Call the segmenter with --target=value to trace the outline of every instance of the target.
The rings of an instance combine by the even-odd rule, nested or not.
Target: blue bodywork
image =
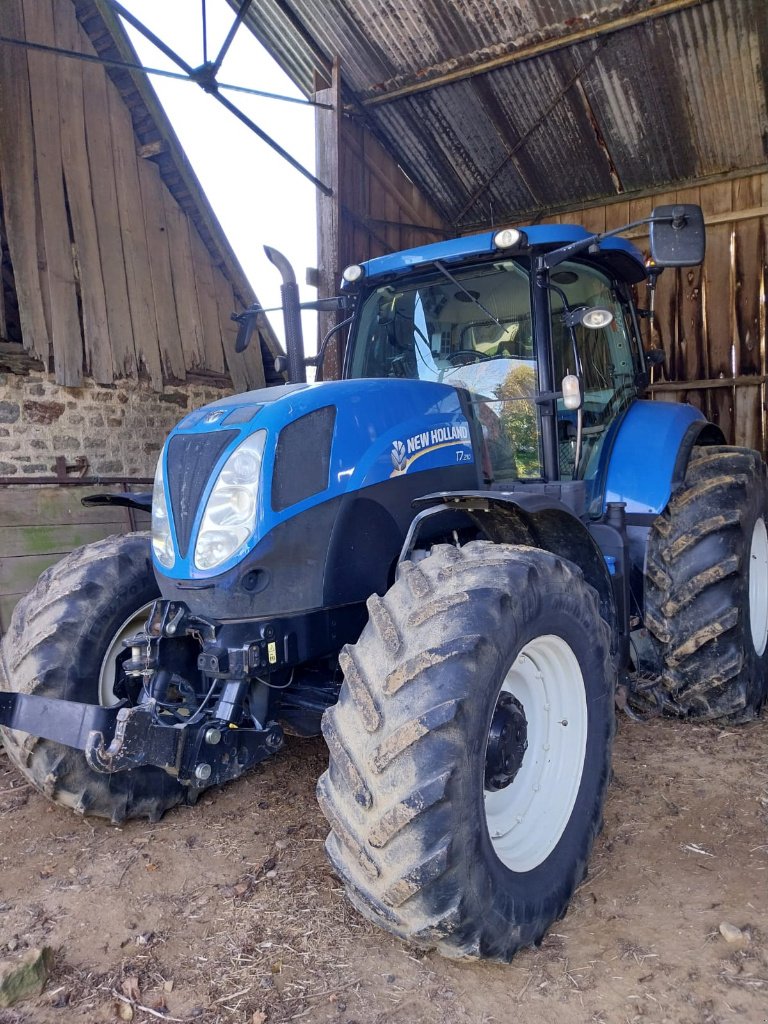
[[[436,468],[475,464],[470,429],[456,389],[446,385],[415,380],[373,379],[268,388],[223,399],[189,415],[170,434],[162,454],[169,519],[176,536],[168,484],[169,470],[167,459],[169,445],[174,436],[201,434],[225,429],[238,431],[219,458],[205,488],[195,516],[187,557],[181,557],[176,546],[176,559],[172,568],[155,567],[170,580],[203,579],[222,574],[243,559],[270,531],[312,507],[397,477]],[[203,571],[194,566],[194,547],[206,503],[221,468],[242,440],[259,430],[267,430],[255,527],[251,539],[215,570]],[[332,405],[336,410],[327,488],[278,512],[272,508],[271,493],[278,436],[281,428],[314,411]]]
[[[377,257],[362,264],[366,278],[406,272],[420,266],[437,260],[448,264],[474,257],[481,257],[496,253],[502,258],[518,250],[499,250],[494,244],[495,232],[486,232],[418,247]],[[585,239],[591,236],[587,230],[577,225],[551,224],[521,228],[531,248],[560,246]],[[599,251],[607,255],[619,255],[630,258],[636,266],[632,279],[637,280],[645,276],[645,266],[642,254],[633,244],[618,236],[600,240]]]
[[[437,485],[448,490],[482,487],[481,457],[466,394],[450,385],[415,379],[387,378],[334,381],[270,388],[224,399],[187,416],[170,435],[162,455],[171,532],[177,537],[169,485],[168,449],[175,438],[231,431],[232,435],[212,466],[194,513],[183,513],[186,525],[192,524],[184,556],[177,543],[174,566],[155,569],[171,584],[221,579],[253,567],[270,567],[278,549],[289,559],[322,561],[322,550],[329,560],[319,576],[311,607],[320,607],[319,594],[333,588],[333,573],[352,574],[351,561],[365,548],[364,562],[371,557],[372,538],[390,522],[406,530],[411,500],[436,490],[418,477],[422,471],[454,471]],[[685,459],[686,444],[698,425],[707,426],[701,412],[689,406],[636,401],[610,427],[595,467],[586,483],[587,513],[594,523],[609,503],[624,502],[628,514],[655,515],[664,510]],[[221,470],[238,446],[257,431],[266,431],[255,524],[250,538],[224,562],[206,571],[194,566],[195,545],[207,502]],[[594,237],[583,228],[572,225],[540,225],[523,229],[527,237],[519,249],[499,250],[494,244],[494,232],[441,242],[375,258],[364,265],[366,279],[405,275],[438,260],[450,265],[489,257],[541,252]],[[272,498],[281,430],[311,414],[329,408],[334,409],[327,483],[306,497],[284,504]],[[646,274],[642,253],[622,238],[608,238],[590,250],[589,259],[606,263],[616,278],[637,282]],[[402,484],[391,489],[393,506],[352,515],[349,504],[366,495],[358,508],[363,508],[371,489],[399,478]],[[318,453],[310,433],[296,465],[317,466]],[[350,529],[354,519],[360,531],[347,556],[338,535]],[[517,488],[515,494],[542,492],[542,482],[531,481]],[[300,556],[288,527],[308,542]],[[369,517],[368,534],[359,525],[359,516]],[[458,465],[465,470],[461,483],[455,471]]]
[[[662,512],[670,497],[684,439],[694,425],[705,426],[707,421],[700,411],[689,405],[639,400],[634,402],[618,426],[615,438],[609,454],[604,495],[604,507],[610,502],[625,502],[627,513],[658,514]]]

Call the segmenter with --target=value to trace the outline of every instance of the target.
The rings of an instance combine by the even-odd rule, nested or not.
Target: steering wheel
[[[463,366],[478,362],[490,360],[494,357],[477,351],[473,349],[460,349],[456,351],[449,353],[444,356],[452,366]]]

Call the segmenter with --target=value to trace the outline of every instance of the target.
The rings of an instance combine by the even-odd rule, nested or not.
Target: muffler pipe
[[[288,366],[287,370],[289,383],[306,383],[306,371],[298,285],[291,264],[283,254],[271,247],[265,245],[264,250],[267,257],[280,272],[283,282],[281,286],[281,301],[283,312]]]

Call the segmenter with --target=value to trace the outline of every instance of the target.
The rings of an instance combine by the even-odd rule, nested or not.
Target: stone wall
[[[153,392],[149,386],[135,381],[123,381],[111,386],[97,386],[87,380],[80,388],[66,388],[55,384],[51,376],[35,373],[26,376],[0,373],[0,476],[47,476],[55,472],[56,457],[63,456],[71,467],[86,465],[85,475],[136,478],[153,477],[159,451],[169,430],[190,410],[225,396],[230,389],[186,383],[183,388],[166,387],[163,393]]]

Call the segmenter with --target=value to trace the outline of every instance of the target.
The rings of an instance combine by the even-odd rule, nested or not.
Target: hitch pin
[[[178,608],[172,618],[165,624],[163,630],[167,636],[172,636],[176,633],[178,626],[184,615],[184,606]]]

